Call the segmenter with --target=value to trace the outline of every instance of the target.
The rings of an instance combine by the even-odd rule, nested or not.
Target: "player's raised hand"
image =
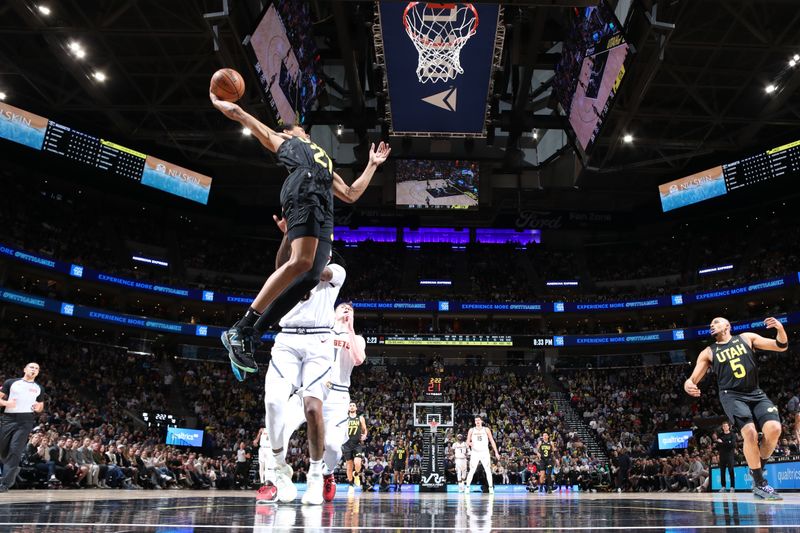
[[[284,235],[287,231],[287,223],[285,218],[279,218],[277,215],[273,215],[273,219],[277,226],[281,231]]]
[[[376,149],[374,142],[372,143],[370,149],[369,160],[371,164],[379,165],[385,162],[390,154],[391,150],[390,146],[382,141],[381,141]]]
[[[775,329],[779,331],[783,330],[783,324],[774,317],[769,317],[764,320],[765,328],[771,329]]]
[[[701,391],[697,386],[691,379],[687,379],[684,385],[684,389],[687,394],[694,397],[701,397]]]
[[[214,106],[227,117],[236,121],[241,111],[241,109],[238,104],[219,99],[210,89],[209,92],[209,98]]]

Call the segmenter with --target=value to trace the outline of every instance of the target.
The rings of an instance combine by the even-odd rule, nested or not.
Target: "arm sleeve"
[[[339,265],[335,264],[329,264],[328,267],[332,273],[332,278],[329,283],[334,286],[338,287],[342,286],[345,280],[346,276],[346,272],[344,268]]]

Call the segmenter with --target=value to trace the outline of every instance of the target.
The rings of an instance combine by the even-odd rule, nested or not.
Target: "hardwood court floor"
[[[567,492],[544,495],[522,493],[472,494],[369,493],[351,492],[341,486],[335,501],[319,506],[302,506],[299,502],[269,506],[255,506],[252,492],[232,491],[132,491],[105,490],[13,491],[0,495],[0,532],[122,532],[153,531],[161,533],[303,531],[543,531],[800,531],[800,493],[786,493],[782,502],[757,501],[750,493],[726,494],[587,494]]]

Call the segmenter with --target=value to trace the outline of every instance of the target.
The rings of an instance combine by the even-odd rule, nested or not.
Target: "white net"
[[[470,37],[476,33],[478,22],[477,9],[471,4],[437,4],[422,2],[410,2],[404,12],[404,27],[419,54],[418,64],[416,72],[420,83],[443,81],[447,81],[465,72],[460,63],[460,52]]]

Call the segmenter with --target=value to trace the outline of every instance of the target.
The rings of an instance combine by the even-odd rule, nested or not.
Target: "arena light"
[[[792,58],[789,62],[789,66],[791,67],[795,67],[797,63],[797,60],[793,59]]]
[[[246,136],[250,136],[252,133],[252,132],[249,128],[245,127],[243,127],[241,131],[242,135]]]
[[[159,260],[140,256],[136,256],[132,256],[132,260],[145,263],[159,266],[168,267],[170,263],[163,261]]]
[[[105,82],[107,78],[105,74],[101,71],[97,71],[93,73],[93,77],[99,82]]]
[[[48,6],[42,5],[41,4],[37,6],[38,11],[43,15],[45,16],[49,16],[51,14],[51,10]]]
[[[632,134],[625,134],[623,137],[623,141],[628,144],[632,143],[633,142],[633,138]]]
[[[86,57],[86,51],[80,43],[76,41],[71,41],[67,44],[69,49],[73,54],[73,55],[79,59],[82,59]]]
[[[418,282],[420,286],[451,286],[453,281],[449,280],[440,280],[422,279]]]
[[[800,61],[800,54],[796,54],[793,56],[793,60],[797,62]]]
[[[579,282],[576,280],[555,280],[551,281],[546,281],[546,286],[578,286]]]
[[[768,94],[775,92],[776,88],[777,87],[773,84],[770,84],[765,87],[765,92]]]
[[[343,127],[341,124],[337,125],[336,134],[336,135],[340,137],[343,133]]]
[[[534,129],[532,133],[532,138],[535,140],[539,139],[538,138],[538,130]]]
[[[7,94],[4,92],[0,91],[0,100],[5,100],[7,98]]]
[[[723,265],[710,267],[701,269],[698,270],[698,274],[703,275],[732,270],[733,268],[733,264],[726,264],[728,265]]]

